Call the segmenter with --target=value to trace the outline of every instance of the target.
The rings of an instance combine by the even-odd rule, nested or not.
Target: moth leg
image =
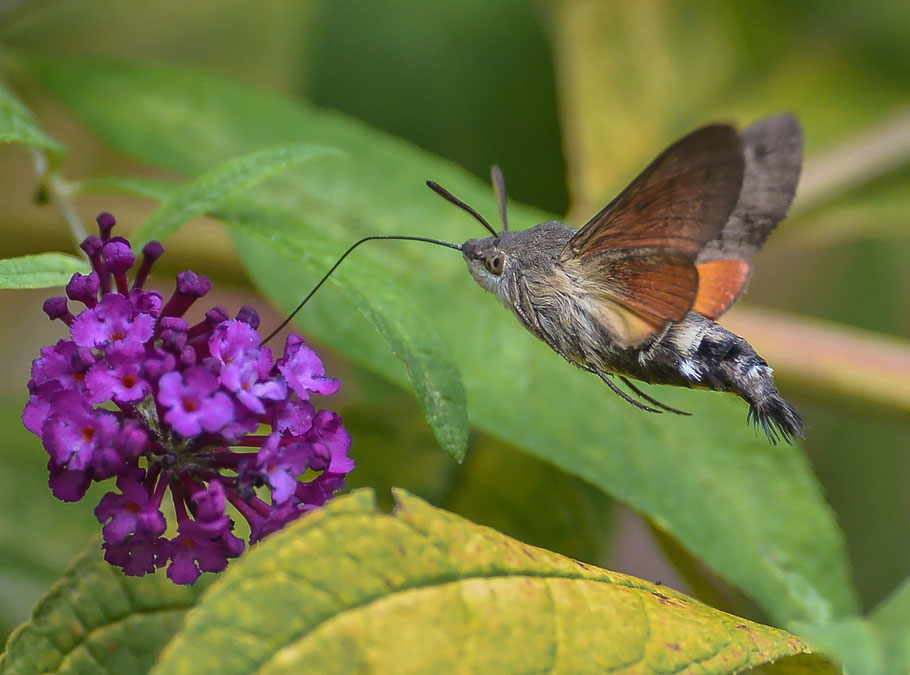
[[[571,358],[556,346],[545,336],[535,328],[525,313],[519,306],[515,305],[513,308],[526,328],[540,339],[555,352],[561,356],[565,360],[577,368],[589,373],[596,374],[594,369]]]
[[[554,351],[574,366],[584,371],[598,375],[610,388],[614,392],[624,400],[635,407],[646,411],[661,414],[662,410],[645,405],[632,398],[622,390],[601,371],[588,365],[580,363],[570,357],[559,349],[540,332],[535,329],[529,319],[519,307],[515,304],[514,309],[525,326],[543,341]],[[670,411],[682,414],[686,414],[663,405],[640,392],[634,386],[630,386],[633,390],[647,400]]]
[[[659,414],[664,411],[662,410],[648,406],[636,400],[616,385],[613,381],[609,379],[607,374],[599,370],[595,369],[595,373],[610,387],[610,389],[624,400],[635,407],[645,411]]]
[[[567,355],[558,350],[551,345],[549,345],[554,351],[564,358],[567,362],[571,364],[577,368],[589,373],[597,374],[597,371],[592,368],[573,359]]]
[[[692,414],[666,405],[648,395],[642,391],[627,378],[623,376],[619,376],[620,380],[635,394],[646,401],[662,409],[675,414],[689,416]]]

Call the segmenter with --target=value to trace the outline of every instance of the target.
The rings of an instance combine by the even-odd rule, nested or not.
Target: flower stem
[[[47,156],[42,150],[35,148],[30,148],[33,161],[36,171],[49,200],[61,213],[69,229],[80,255],[85,257],[85,253],[79,249],[79,243],[85,239],[88,234],[82,223],[71,197],[72,191],[69,183],[55,171],[51,171]]]

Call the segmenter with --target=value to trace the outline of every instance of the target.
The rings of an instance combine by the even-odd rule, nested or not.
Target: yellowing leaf
[[[443,511],[401,491],[395,491],[399,507],[389,515],[376,509],[372,491],[362,490],[342,498],[267,541],[231,570],[204,596],[154,670],[158,673],[436,672],[568,672],[671,673],[697,667],[697,672],[732,672],[810,651],[802,641],[782,631],[722,613],[672,590],[628,576],[603,570],[527,545]]]

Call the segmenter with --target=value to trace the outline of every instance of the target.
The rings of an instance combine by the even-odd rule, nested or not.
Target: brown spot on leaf
[[[662,604],[679,607],[681,603],[675,601],[659,592],[651,591],[651,594],[659,600]]]

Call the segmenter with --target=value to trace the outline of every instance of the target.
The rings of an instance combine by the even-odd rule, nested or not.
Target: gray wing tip
[[[789,112],[782,112],[762,119],[754,123],[744,130],[741,135],[745,143],[755,140],[771,138],[779,141],[786,141],[788,145],[799,148],[801,153],[804,142],[804,135],[803,128],[796,114]]]

